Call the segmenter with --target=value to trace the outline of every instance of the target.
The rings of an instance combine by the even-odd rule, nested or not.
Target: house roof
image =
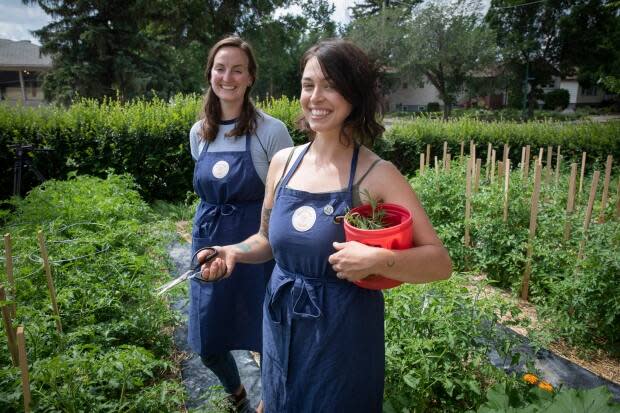
[[[4,39],[0,39],[0,69],[27,70],[44,70],[52,68],[52,60],[50,56],[41,54],[40,50],[40,46],[34,44],[27,40],[15,41]]]

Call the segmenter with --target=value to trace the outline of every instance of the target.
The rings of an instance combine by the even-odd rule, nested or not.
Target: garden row
[[[178,368],[172,359],[173,345],[170,332],[176,318],[166,304],[152,294],[153,286],[167,277],[168,262],[164,246],[174,233],[174,223],[160,220],[141,199],[130,176],[110,176],[105,180],[89,177],[74,177],[65,182],[49,181],[33,190],[25,199],[12,201],[10,209],[0,211],[0,225],[6,240],[0,259],[0,285],[8,297],[2,304],[5,324],[0,339],[0,412],[24,411],[24,396],[29,388],[30,398],[29,408],[33,411],[149,412],[178,410],[183,403],[185,393],[178,377]],[[11,330],[15,333],[19,325],[26,335],[18,344],[22,357],[13,357]],[[30,385],[22,390],[23,377],[29,378]],[[38,244],[38,233],[45,237]]]
[[[65,109],[59,107],[27,108],[0,106],[0,200],[10,196],[12,189],[13,144],[32,144],[36,147],[53,148],[54,152],[38,152],[33,154],[34,163],[46,178],[65,179],[69,172],[105,177],[108,172],[129,173],[135,178],[141,193],[147,200],[159,199],[182,200],[191,188],[191,176],[193,165],[189,152],[188,133],[199,112],[201,99],[196,96],[178,96],[168,102],[156,99],[149,101],[138,100],[127,104],[111,100],[100,103],[84,100]],[[513,147],[530,144],[535,152],[541,147],[562,145],[566,162],[575,159],[585,150],[589,163],[603,160],[608,153],[620,160],[620,122],[569,124],[545,121],[528,123],[504,122],[491,123],[469,118],[445,122],[421,117],[415,121],[397,124],[386,133],[386,139],[379,142],[375,148],[380,155],[393,162],[405,173],[413,173],[417,168],[417,156],[428,143],[437,151],[446,140],[452,153],[456,153],[461,142],[473,139],[480,145],[509,143]],[[260,107],[286,124],[298,144],[306,138],[293,127],[300,110],[298,99],[281,98],[258,103]],[[34,175],[26,173],[23,187],[30,188],[39,183]],[[513,164],[517,163],[519,154],[511,153]]]
[[[484,158],[475,163],[457,153],[455,161],[439,152],[435,167],[425,166],[410,180],[438,232],[448,249],[458,271],[482,271],[493,283],[535,303],[541,318],[549,320],[550,335],[584,346],[604,348],[620,358],[620,286],[617,282],[617,275],[620,271],[620,184],[618,175],[612,176],[612,157],[608,157],[606,165],[566,163],[537,151],[532,163],[520,161],[513,169],[505,169],[506,158],[497,156],[498,148],[485,163]],[[417,159],[426,158],[424,151]],[[515,153],[523,153],[518,147]]]

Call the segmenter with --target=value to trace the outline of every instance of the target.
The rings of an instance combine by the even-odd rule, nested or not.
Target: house
[[[52,68],[52,62],[51,57],[41,54],[40,47],[27,40],[15,41],[0,38],[0,101],[11,104],[19,103],[34,106],[43,104],[45,100],[41,86],[43,74]]]
[[[386,95],[387,111],[426,111],[428,103],[435,102],[443,108],[443,102],[439,97],[437,89],[425,78],[420,84],[414,84],[396,78],[397,87],[393,91]],[[576,77],[565,77],[553,76],[551,83],[542,87],[545,93],[555,89],[567,89],[570,95],[569,108],[575,109],[580,106],[599,106],[604,102],[613,99],[615,95],[606,94],[602,88],[597,86],[585,88],[579,84]],[[474,104],[492,109],[497,109],[507,106],[507,90],[496,90],[491,95],[475,97],[469,97],[464,93],[457,97],[458,106],[468,107]],[[492,77],[481,75],[481,79]]]
[[[607,94],[602,87],[596,86],[585,88],[578,83],[577,76],[573,76],[562,78],[555,76],[550,84],[544,86],[543,89],[545,93],[555,89],[566,89],[569,93],[569,104],[568,108],[573,109],[580,106],[597,106],[606,101],[613,99],[615,95]]]
[[[386,107],[388,111],[406,111],[411,112],[426,111],[429,103],[438,104],[442,109],[444,104],[437,90],[425,76],[422,81],[411,83],[400,79],[396,79],[397,87],[385,96],[386,102]],[[477,97],[470,97],[464,92],[457,96],[457,106],[462,106],[466,107],[471,106],[474,102],[488,108],[495,109],[500,108],[506,105],[506,95],[504,91],[500,90],[496,90],[492,95]]]

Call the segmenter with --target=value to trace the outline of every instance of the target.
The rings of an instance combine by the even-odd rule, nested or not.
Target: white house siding
[[[398,110],[398,106],[406,107],[410,110],[425,110],[428,103],[433,102],[437,102],[443,106],[443,101],[438,96],[437,90],[433,85],[426,81],[421,89],[416,83],[402,82],[399,88],[387,96],[387,103],[388,101],[390,111]],[[406,85],[406,88],[402,87]]]
[[[573,108],[576,106],[578,97],[579,89],[579,85],[577,80],[561,80],[559,87],[561,89],[566,89],[569,93],[569,107]]]

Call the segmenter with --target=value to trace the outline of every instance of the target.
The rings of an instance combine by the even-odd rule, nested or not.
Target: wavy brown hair
[[[213,91],[210,82],[210,76],[214,63],[215,56],[220,49],[226,47],[233,47],[241,49],[246,55],[248,59],[248,71],[253,80],[251,85],[246,89],[240,115],[237,120],[233,129],[226,134],[226,136],[243,136],[247,133],[255,133],[257,120],[259,115],[249,95],[252,87],[256,80],[257,72],[257,65],[252,48],[249,43],[237,36],[229,36],[220,40],[210,49],[205,70],[205,76],[208,87],[200,117],[203,121],[200,135],[203,140],[210,142],[214,140],[218,132],[222,114],[220,100]]]
[[[348,145],[352,140],[371,147],[376,139],[381,136],[385,129],[379,121],[383,114],[382,97],[379,86],[379,67],[364,51],[350,41],[339,39],[329,39],[318,43],[306,51],[300,60],[300,70],[302,74],[307,63],[312,57],[316,57],[325,77],[329,79],[335,88],[352,107],[351,113],[344,121],[340,137],[341,141]],[[312,140],[315,136],[303,114],[296,122],[299,130],[306,132]]]

